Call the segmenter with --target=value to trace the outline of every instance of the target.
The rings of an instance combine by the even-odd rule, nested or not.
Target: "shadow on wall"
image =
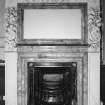
[[[0,105],[5,105],[5,101],[3,100],[3,96],[5,96],[5,68],[4,61],[2,60],[0,60]]]
[[[105,65],[101,65],[100,80],[101,80],[100,83],[100,96],[102,103],[102,105],[105,105]]]

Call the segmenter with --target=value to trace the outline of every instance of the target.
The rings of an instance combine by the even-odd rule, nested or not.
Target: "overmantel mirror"
[[[32,44],[45,45],[47,44],[52,45],[61,44],[59,45],[80,44],[87,44],[87,4],[85,3],[18,3],[18,34],[17,32],[18,40],[18,44]]]

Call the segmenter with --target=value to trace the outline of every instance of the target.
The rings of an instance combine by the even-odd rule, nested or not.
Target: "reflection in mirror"
[[[82,17],[81,13],[81,9],[25,9],[24,12],[24,39],[81,39],[81,22],[82,24],[81,19]]]

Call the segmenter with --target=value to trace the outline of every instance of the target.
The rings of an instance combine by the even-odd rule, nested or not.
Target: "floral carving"
[[[7,8],[6,15],[5,14],[6,18],[6,41],[5,39],[6,43],[6,50],[16,50],[16,43],[17,37],[16,39],[17,29],[17,9],[14,7],[10,7],[12,8]]]
[[[91,48],[96,49],[98,49],[100,46],[100,40],[101,36],[100,31],[101,23],[100,10],[98,9],[90,8],[88,11],[88,43],[89,43]]]
[[[95,49],[99,48],[100,46],[100,37],[101,39],[100,30],[101,22],[100,13],[100,9],[93,8],[89,8],[88,11],[88,43],[90,44],[90,48]],[[17,8],[15,7],[9,7],[8,9],[7,7],[6,18],[6,39],[5,37],[6,41],[6,50],[16,50],[16,45],[17,37],[16,39],[17,33]],[[25,0],[27,1],[29,0]],[[19,3],[19,0],[18,1]]]

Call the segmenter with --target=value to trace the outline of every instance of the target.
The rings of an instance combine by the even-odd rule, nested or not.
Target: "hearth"
[[[44,62],[40,63],[32,62],[28,62],[28,93],[27,97],[28,101],[28,105],[76,105],[77,99],[77,66],[76,62],[67,63],[51,62]]]

